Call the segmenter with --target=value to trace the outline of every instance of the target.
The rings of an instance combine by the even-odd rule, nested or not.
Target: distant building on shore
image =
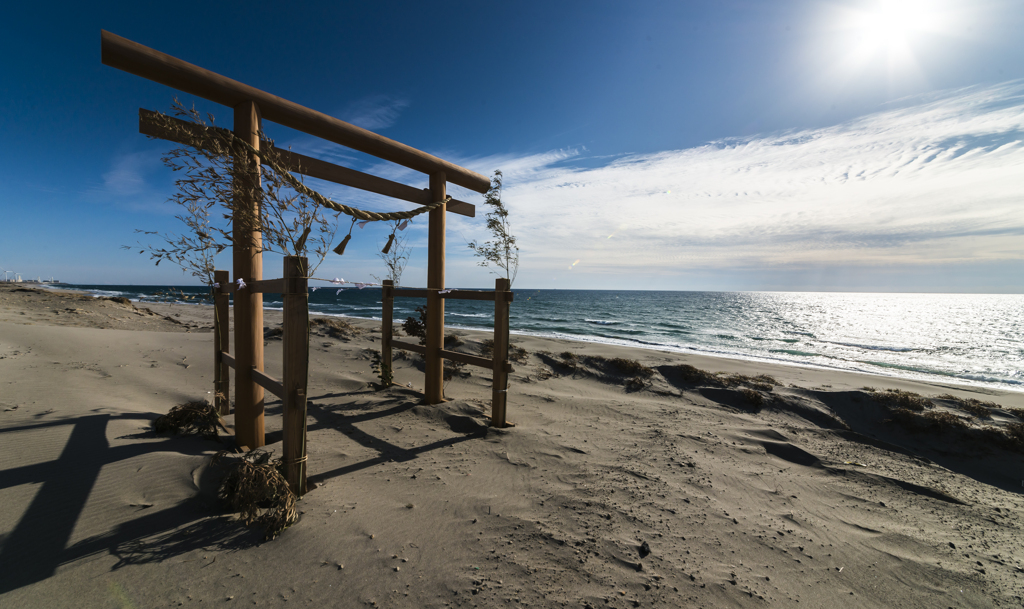
[[[1,281],[8,283],[44,284],[61,284],[62,282],[51,277],[50,279],[44,280],[39,277],[35,279],[27,279],[23,280],[20,274],[15,274],[13,278],[5,278]]]

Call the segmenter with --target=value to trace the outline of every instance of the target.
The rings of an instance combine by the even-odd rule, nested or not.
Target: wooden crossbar
[[[492,402],[491,425],[495,427],[506,427],[512,425],[506,418],[508,375],[515,370],[507,357],[509,346],[509,310],[513,297],[508,278],[496,279],[494,291],[474,290],[458,290],[395,288],[391,280],[382,281],[382,366],[391,371],[392,364],[391,349],[404,349],[423,355],[427,363],[442,367],[445,359],[490,369],[492,373]],[[493,352],[499,359],[487,358],[445,349],[442,342],[436,338],[432,341],[428,322],[426,346],[393,339],[393,305],[395,297],[428,298],[428,317],[431,305],[440,306],[442,316],[444,299],[452,299],[494,301],[495,305]],[[427,402],[432,404],[429,384],[425,383],[424,395]],[[426,380],[430,380],[431,376],[429,366],[426,375]]]
[[[292,172],[311,177],[422,205],[432,204],[429,189],[421,189],[368,174],[284,149],[273,147],[284,165]],[[159,113],[139,108],[139,132],[145,135],[184,144],[183,138],[171,131],[154,124],[153,120]],[[475,206],[463,201],[452,199],[446,206],[446,211],[470,217],[475,217]],[[201,135],[202,127],[189,122],[171,117],[164,117],[174,123],[177,128],[197,136]],[[229,131],[218,127],[207,127],[219,131]]]
[[[426,355],[426,347],[418,344],[395,340],[391,340],[392,347],[396,349],[402,349],[414,352],[422,355]]]
[[[252,281],[248,282],[243,290],[248,290],[254,293],[275,293],[280,294],[301,293],[301,289],[289,289],[286,278],[279,278],[275,279]],[[238,289],[237,284],[224,282],[215,291],[220,293],[227,294],[238,293]]]
[[[106,31],[101,31],[101,55],[102,63],[187,93],[234,108],[243,102],[255,102],[264,119],[298,130],[427,174],[443,172],[449,181],[479,193],[484,193],[490,188],[490,181],[487,177],[401,143],[226,77]]]
[[[284,400],[284,391],[283,384],[278,380],[253,367],[251,373],[253,381],[268,391],[269,391],[278,397]]]
[[[441,349],[440,354],[443,358],[489,369],[493,369],[493,360],[489,358],[485,358],[459,352]],[[417,344],[391,339],[391,348],[408,350],[422,355],[426,355],[426,347]],[[514,369],[509,362],[505,361],[504,367],[506,372],[512,372]]]
[[[221,351],[220,354],[222,361],[232,368],[236,368],[236,363],[234,357],[227,352]]]
[[[429,290],[423,289],[395,288],[392,293],[394,297],[406,297],[425,298],[429,295]]]
[[[445,299],[468,300],[492,301],[499,300],[509,302],[513,302],[513,292],[476,291],[453,291],[440,296]]]
[[[476,356],[464,353],[442,349],[440,353],[443,358],[489,369],[493,369],[494,365],[493,359]],[[504,372],[513,372],[514,370],[510,362],[505,361],[503,366]]]
[[[453,290],[444,294],[439,294],[439,298],[446,299],[489,301],[502,300],[508,302],[514,302],[513,292],[502,292],[475,290]],[[431,293],[439,290],[409,288],[395,288],[393,291],[393,297],[426,298]]]
[[[285,293],[286,291],[285,281],[282,277],[278,279],[262,280],[249,282],[245,288],[255,293]]]

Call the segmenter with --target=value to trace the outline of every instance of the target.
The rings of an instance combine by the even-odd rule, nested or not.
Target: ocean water
[[[601,290],[516,290],[511,310],[510,332],[731,358],[845,370],[939,382],[986,386],[1005,390],[1024,391],[1024,295],[627,291]],[[321,287],[310,293],[310,308],[313,313],[380,319],[380,288],[344,289]],[[205,288],[158,286],[78,286],[70,287],[106,296],[125,296],[132,299],[192,302],[206,292]],[[451,300],[446,302],[446,324],[454,328],[491,329],[494,303]],[[401,298],[395,300],[395,322],[412,315],[425,300]],[[264,294],[266,309],[282,308],[281,295]]]

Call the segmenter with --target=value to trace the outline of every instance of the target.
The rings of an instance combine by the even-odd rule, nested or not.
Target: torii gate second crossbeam
[[[268,120],[421,172],[429,175],[429,189],[421,190],[318,160],[301,157],[308,175],[422,204],[445,200],[448,181],[482,194],[490,188],[487,177],[406,145],[252,87],[103,30],[101,36],[102,63],[232,108],[234,113],[234,134],[258,150],[262,119]],[[264,445],[264,389],[253,381],[252,370],[263,373],[263,313],[262,292],[235,293],[235,423],[237,444],[253,448]],[[443,401],[443,372],[444,300],[437,293],[445,288],[445,211],[474,215],[473,206],[460,201],[430,211],[428,232],[427,321],[426,367],[424,389],[426,403],[435,404]],[[233,251],[233,276],[249,282],[262,280],[261,234],[255,231],[251,239],[237,239]],[[259,159],[251,154],[234,162],[259,164]],[[257,209],[258,201],[240,201],[241,206]],[[242,231],[242,223],[235,217],[232,231]]]

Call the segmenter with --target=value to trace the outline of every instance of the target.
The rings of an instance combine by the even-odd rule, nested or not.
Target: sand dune
[[[56,292],[16,291],[0,287],[0,560],[0,607],[148,607],[240,603],[245,606],[384,607],[504,606],[575,607],[826,607],[1020,607],[1024,601],[1024,555],[1022,545],[1024,455],[995,441],[1024,405],[1023,394],[535,338],[512,337],[529,354],[511,377],[508,430],[488,429],[490,373],[469,368],[446,385],[447,404],[421,406],[422,364],[416,355],[396,358],[395,388],[376,392],[369,359],[381,339],[371,322],[355,321],[352,337],[312,336],[308,468],[314,489],[299,502],[301,520],[270,543],[220,510],[215,495],[220,473],[209,458],[231,442],[154,434],[149,423],[179,402],[210,396],[213,374],[209,308],[126,304]],[[973,418],[952,400],[937,400],[929,412],[949,412],[965,420],[965,428],[919,430],[891,421],[892,411],[874,397],[889,388],[995,402],[1000,407]],[[779,383],[771,387],[689,381],[681,364],[725,374],[770,375]],[[280,401],[267,401],[268,448],[280,452]],[[638,361],[654,371],[637,382],[607,363],[612,357]],[[270,339],[266,351],[269,372],[280,371],[280,341]],[[484,334],[460,331],[466,352],[478,353]],[[269,311],[269,328],[281,321]]]

